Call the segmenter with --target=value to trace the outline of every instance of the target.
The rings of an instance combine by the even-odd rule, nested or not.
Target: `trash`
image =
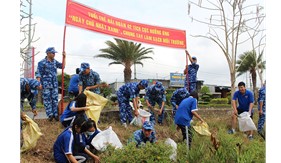
[[[145,121],[149,121],[150,119],[151,113],[148,112],[142,109],[138,109],[139,113],[140,114],[136,117],[134,117],[134,118],[130,123],[131,126],[132,124],[137,126],[141,127],[144,122]]]
[[[248,112],[245,112],[241,113],[238,117],[239,130],[242,132],[254,130],[258,130],[257,129],[252,119],[251,118],[249,113]]]
[[[26,115],[25,114],[25,119],[26,119],[24,123],[23,122],[22,130],[23,144],[20,150],[22,152],[28,151],[29,150],[35,147],[37,143],[37,140],[44,134],[42,134],[40,129],[38,125],[32,119]]]
[[[193,126],[194,130],[201,135],[210,136],[211,136],[211,133],[210,133],[208,124],[205,122],[197,122],[195,126]]]
[[[116,148],[122,148],[123,146],[116,133],[113,131],[111,126],[107,129],[102,131],[98,134],[92,139],[91,143],[95,148],[96,150],[101,151],[105,151],[107,147],[109,144]]]
[[[169,157],[171,160],[176,161],[177,153],[177,146],[176,142],[172,139],[171,138],[167,138],[165,141],[165,144],[170,145],[171,145],[173,149],[172,148],[172,153]]]

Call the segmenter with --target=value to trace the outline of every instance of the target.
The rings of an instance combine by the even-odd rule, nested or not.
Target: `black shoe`
[[[59,117],[57,116],[54,117],[56,121],[59,121]]]
[[[48,119],[50,121],[54,120],[53,119],[53,116],[49,116]]]

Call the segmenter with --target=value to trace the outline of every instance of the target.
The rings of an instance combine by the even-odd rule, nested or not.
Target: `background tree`
[[[21,70],[21,74],[29,70],[25,70],[31,66],[31,61],[32,57],[31,52],[32,45],[30,45],[40,39],[38,38],[36,39],[34,38],[36,22],[35,24],[32,24],[31,19],[32,21],[32,0],[20,0],[20,55],[22,59],[22,61],[21,66],[22,66]],[[40,52],[37,52],[34,56],[38,54]],[[27,77],[26,75],[25,73],[25,77]],[[29,66],[26,65],[29,64]]]
[[[209,16],[208,18],[201,18],[199,19],[195,18],[191,15],[191,20],[204,25],[208,26],[209,30],[206,34],[203,35],[199,34],[192,37],[199,37],[208,39],[215,43],[222,51],[228,63],[230,74],[231,90],[232,96],[235,91],[236,73],[236,58],[238,47],[247,43],[250,42],[249,36],[250,31],[255,31],[254,34],[250,34],[254,38],[258,38],[262,37],[259,30],[256,30],[261,28],[262,21],[265,17],[265,14],[261,12],[263,8],[258,4],[250,4],[246,5],[247,1],[243,0],[226,0],[206,1],[198,0],[197,4],[194,1],[190,0],[188,6],[188,15],[190,13],[192,6],[202,10],[207,11]]]
[[[143,66],[142,60],[147,59],[154,59],[151,57],[146,55],[150,54],[148,53],[153,53],[152,48],[149,48],[141,47],[142,44],[140,43],[129,42],[125,40],[114,38],[116,42],[108,41],[105,42],[108,47],[100,50],[102,53],[95,56],[93,57],[100,58],[104,58],[109,59],[114,61],[109,63],[109,66],[113,64],[120,64],[124,66],[124,80],[126,83],[131,81],[132,72],[131,67],[134,64],[139,64]]]
[[[257,99],[257,72],[260,70],[261,73],[265,68],[265,65],[266,61],[263,61],[263,52],[261,53],[257,56],[255,51],[248,51],[246,52],[245,52],[239,56],[239,60],[237,62],[237,66],[236,68],[238,73],[237,76],[239,76],[249,71],[249,72],[251,75],[253,86],[254,98]],[[255,104],[256,102],[258,100],[255,100]]]

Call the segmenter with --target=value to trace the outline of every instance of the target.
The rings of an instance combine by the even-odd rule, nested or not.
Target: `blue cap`
[[[31,93],[36,94],[37,94],[37,87],[40,86],[40,82],[38,80],[34,79],[30,79],[28,82],[28,83],[30,87]]]
[[[194,55],[192,58],[193,60],[197,60],[197,59]]]
[[[143,128],[147,130],[153,130],[153,127],[151,123],[152,122],[146,121],[143,123]]]
[[[47,47],[46,53],[57,53],[57,52],[54,47],[49,47],[48,49]]]
[[[158,91],[162,90],[163,88],[162,82],[157,81],[155,84],[155,89]]]
[[[180,97],[185,98],[185,97],[189,97],[190,94],[189,93],[187,89],[185,88],[180,88],[179,91]]]
[[[90,68],[90,67],[89,63],[84,63],[86,62],[82,63],[81,64],[80,70],[82,73],[85,69]]]
[[[142,80],[138,83],[145,88],[148,86],[148,80]]]

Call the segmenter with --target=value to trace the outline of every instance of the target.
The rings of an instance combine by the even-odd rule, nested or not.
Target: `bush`
[[[112,162],[116,163],[120,162],[125,163],[133,163],[137,162],[138,163],[163,162],[171,162],[170,158],[169,157],[172,153],[172,147],[167,145],[164,142],[160,141],[159,142],[155,144],[147,143],[143,146],[139,148],[137,148],[134,142],[132,142],[125,146],[124,145],[122,149],[115,149],[109,145],[106,150],[99,155],[100,157],[102,162]]]
[[[211,99],[210,104],[228,104],[228,98],[214,98],[216,99]]]

